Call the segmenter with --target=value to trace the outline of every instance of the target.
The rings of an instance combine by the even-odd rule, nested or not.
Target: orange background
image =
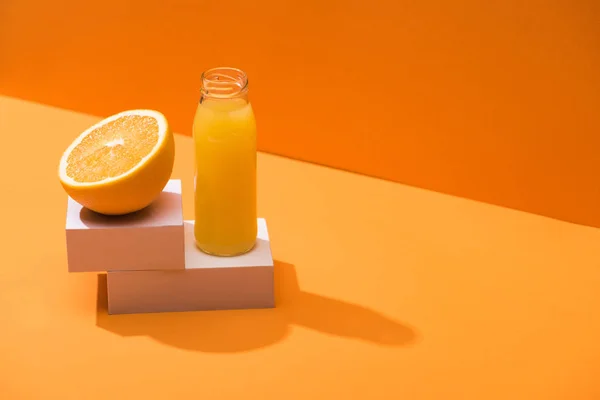
[[[600,136],[600,2],[592,0],[476,1],[313,0],[251,1],[132,0],[76,1],[3,0],[0,4],[0,93],[104,116],[127,108],[150,107],[165,111],[179,133],[190,134],[201,72],[211,66],[228,65],[244,68],[250,76],[253,100],[260,123],[259,147],[265,151],[589,225],[600,226],[600,187],[598,183]]]
[[[68,273],[64,235],[66,199],[53,166],[76,134],[100,119],[0,96],[0,165],[4,193],[1,204],[0,301],[3,321],[0,331],[0,400],[210,399],[304,400],[308,399],[461,400],[597,400],[600,396],[600,295],[600,230],[262,153],[258,156],[259,214],[267,219],[275,263],[276,309],[107,316],[103,274]],[[176,135],[177,154],[173,177],[183,179],[184,218],[193,219],[193,147],[191,137]]]
[[[204,1],[106,0],[101,2],[0,0],[0,168],[4,193],[1,200],[0,302],[4,318],[0,334],[0,399],[244,399],[598,400],[600,360],[600,229],[583,225],[600,226],[599,144],[600,67],[600,3],[593,1],[341,1],[231,2]],[[250,73],[252,98],[258,115],[261,150],[362,173],[355,174],[261,152],[258,159],[259,214],[267,219],[275,258],[277,309],[260,310],[108,316],[103,275],[67,273],[64,232],[66,196],[58,182],[56,167],[61,154],[76,135],[105,115],[128,108],[151,107],[164,111],[180,134],[189,135],[201,70],[217,65],[236,65]],[[185,218],[193,218],[192,190],[193,154],[191,138],[177,134],[174,176],[183,180]],[[483,201],[477,201],[421,189],[417,186]]]

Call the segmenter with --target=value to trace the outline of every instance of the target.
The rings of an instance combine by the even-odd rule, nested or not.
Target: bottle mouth
[[[203,96],[217,98],[230,98],[237,97],[246,93],[248,89],[248,79],[246,73],[240,69],[228,67],[217,67],[204,71],[201,78],[202,82],[201,89]]]

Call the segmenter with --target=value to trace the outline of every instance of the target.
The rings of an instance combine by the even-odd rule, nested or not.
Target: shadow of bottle
[[[98,275],[97,326],[108,331],[124,336],[148,336],[167,345],[194,351],[222,353],[247,351],[275,344],[285,338],[290,332],[292,325],[299,325],[331,335],[357,339],[380,345],[401,346],[411,343],[417,335],[413,329],[368,308],[319,295],[301,291],[299,287],[294,266],[290,264],[275,261],[275,278],[276,308],[269,309],[213,311],[174,313],[108,315],[107,310],[106,275]]]

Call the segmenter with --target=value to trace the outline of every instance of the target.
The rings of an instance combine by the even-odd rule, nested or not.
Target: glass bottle
[[[221,67],[208,70],[202,74],[201,97],[195,114],[193,126],[193,137],[195,144],[195,219],[194,234],[197,247],[207,253],[219,256],[234,256],[248,252],[255,246],[257,234],[256,187],[256,124],[253,110],[248,98],[248,79],[246,73],[238,69]]]

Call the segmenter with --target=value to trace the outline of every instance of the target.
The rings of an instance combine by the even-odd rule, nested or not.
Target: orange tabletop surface
[[[67,199],[57,177],[58,159],[73,137],[100,118],[0,96],[2,195],[2,251],[0,255],[0,303],[4,309],[0,335],[0,399],[9,399],[377,399],[578,399],[600,399],[600,230],[266,154],[259,154],[259,214],[268,221],[276,267],[277,308],[273,309],[108,316],[104,275],[67,272],[64,228]],[[183,180],[185,218],[193,219],[193,153],[191,137],[177,136],[174,176]]]

